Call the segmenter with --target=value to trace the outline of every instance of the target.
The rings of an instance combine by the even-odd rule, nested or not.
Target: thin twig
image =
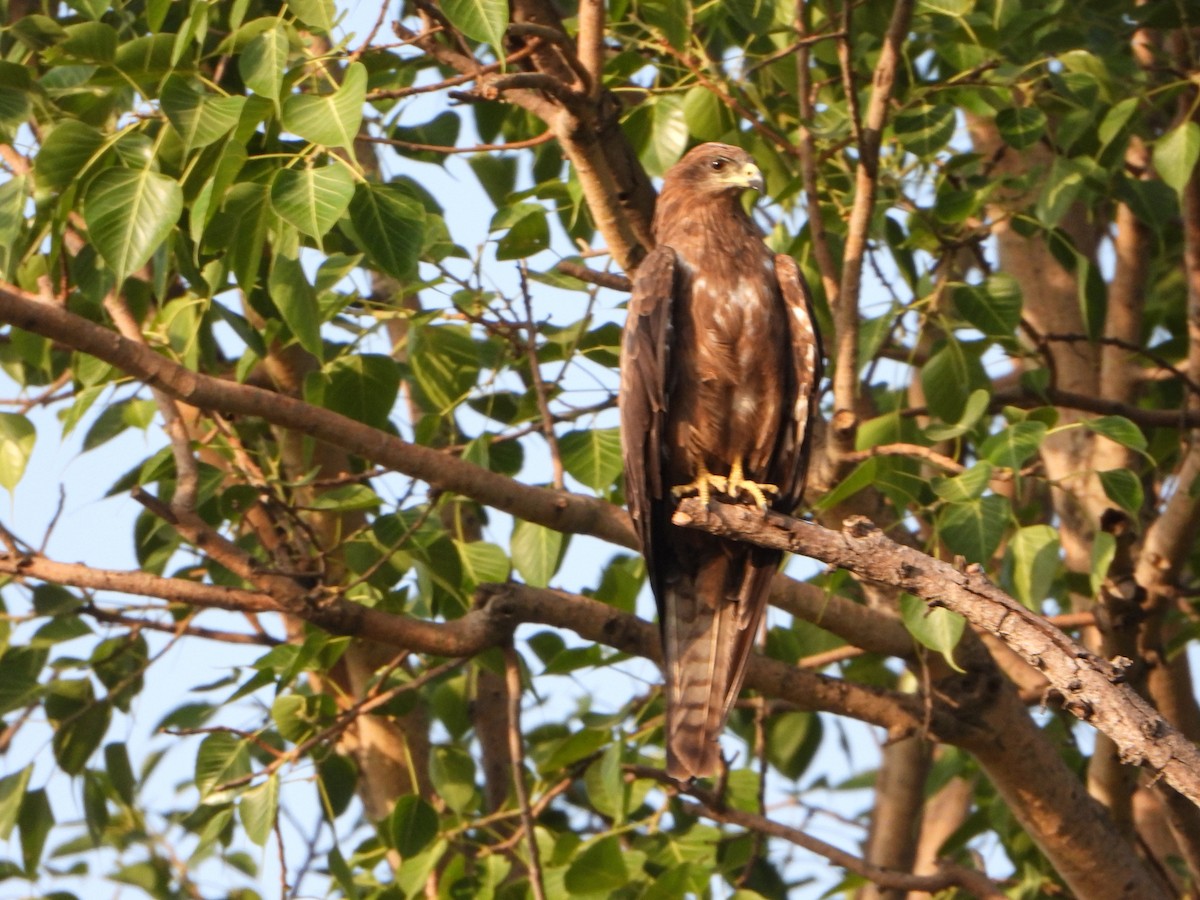
[[[513,773],[513,781],[521,816],[522,828],[527,842],[529,880],[535,900],[546,900],[534,821],[525,780],[524,749],[520,726],[521,704],[521,682],[519,657],[511,642],[504,649],[505,671],[509,710],[508,715],[509,727],[508,732],[509,750]]]
[[[191,444],[191,436],[181,414],[177,401],[167,393],[151,385],[151,393],[163,419],[163,428],[168,437],[176,467],[175,489],[171,502],[172,507],[181,512],[192,512],[195,508],[199,486],[199,468]],[[105,296],[103,305],[121,334],[128,339],[142,344],[146,343],[141,327],[130,311],[123,296],[114,289]]]
[[[830,447],[834,460],[854,450],[858,416],[857,404],[859,388],[859,308],[863,262],[878,189],[878,166],[881,142],[902,49],[913,13],[914,0],[896,0],[873,77],[873,85],[858,144],[859,156],[855,177],[854,201],[848,218],[842,272],[837,304],[833,311],[835,326],[835,340],[832,356],[838,360],[833,381],[834,413],[829,431]]]
[[[548,445],[551,456],[552,476],[552,486],[560,491],[564,486],[564,473],[560,450],[554,428],[554,418],[550,409],[547,387],[542,376],[537,351],[537,329],[533,314],[533,308],[528,281],[528,272],[525,262],[521,261],[518,266],[521,289],[525,310],[526,351],[538,407],[542,419],[543,433]]]
[[[839,279],[827,232],[822,218],[815,143],[811,127],[815,114],[811,76],[811,43],[804,17],[805,0],[797,0],[796,29],[799,38],[796,51],[797,85],[800,118],[797,143],[805,194],[813,253],[830,310],[838,306]]]
[[[492,152],[501,152],[529,148],[550,142],[555,136],[550,130],[530,138],[502,143],[480,144],[462,147],[457,146],[429,144],[407,141],[395,138],[368,136],[361,136],[357,139],[370,143],[386,145],[414,152],[432,152],[446,154],[468,154]]]
[[[628,277],[617,273],[599,272],[579,263],[569,260],[562,260],[556,264],[555,269],[560,272],[583,281],[626,293],[632,291],[632,280]]]

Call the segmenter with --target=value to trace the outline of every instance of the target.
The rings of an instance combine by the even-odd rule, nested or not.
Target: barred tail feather
[[[680,782],[716,774],[720,764],[719,740],[743,679],[749,652],[755,640],[773,565],[764,570],[750,564],[745,553],[719,553],[703,563],[691,578],[678,578],[666,587],[665,643],[667,772]]]

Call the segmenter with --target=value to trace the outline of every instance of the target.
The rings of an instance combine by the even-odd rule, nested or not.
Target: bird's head
[[[764,182],[762,173],[748,152],[742,149],[728,144],[711,142],[697,146],[687,153],[665,176],[664,189],[674,182],[694,193],[738,194],[746,190],[764,191]]]

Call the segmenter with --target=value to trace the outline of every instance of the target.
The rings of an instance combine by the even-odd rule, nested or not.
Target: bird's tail
[[[667,773],[681,782],[717,774],[720,762],[719,739],[744,677],[748,655],[755,641],[775,563],[764,566],[748,566],[745,549],[717,554],[699,565],[693,577],[680,578],[665,586],[664,660],[666,692]]]

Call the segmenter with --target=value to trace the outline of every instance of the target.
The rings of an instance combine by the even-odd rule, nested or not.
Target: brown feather
[[[627,499],[640,537],[659,614],[666,677],[668,773],[681,780],[714,774],[719,766],[719,737],[739,692],[766,607],[770,584],[782,554],[671,525],[672,487],[693,482],[702,466],[715,475],[727,475],[734,460],[743,459],[748,480],[780,486],[772,508],[792,512],[802,495],[811,419],[815,413],[821,358],[808,291],[793,259],[773,256],[739,202],[746,182],[732,183],[729,170],[749,172],[753,162],[744,150],[710,143],[692,150],[667,174],[655,216],[656,247],[637,271],[624,338],[620,399]]]

